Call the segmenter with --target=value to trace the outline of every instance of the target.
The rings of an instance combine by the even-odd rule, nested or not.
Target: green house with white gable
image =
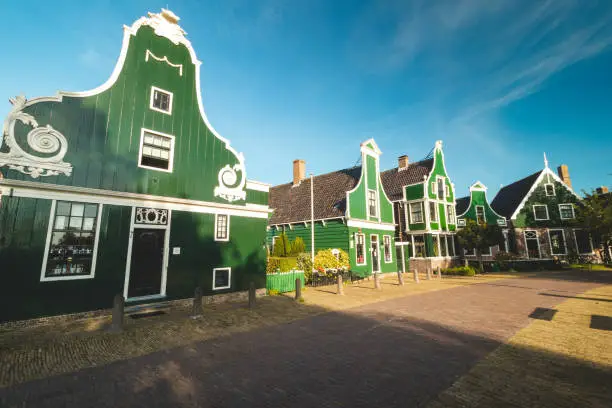
[[[304,241],[307,252],[314,246],[315,252],[324,249],[341,249],[347,252],[350,258],[350,271],[359,276],[369,276],[375,273],[397,272],[396,258],[394,250],[394,219],[392,203],[384,192],[380,175],[380,158],[381,152],[374,140],[369,140],[361,143],[361,165],[311,177],[306,178],[305,161],[296,159],[293,164],[293,178],[292,182],[270,187],[269,204],[273,212],[268,222],[267,244],[272,248],[276,237],[284,232],[291,241],[300,236]],[[314,244],[312,240],[312,228],[314,228]]]
[[[398,167],[382,172],[381,177],[386,194],[392,200],[396,223],[395,237],[398,266],[402,271],[413,270],[425,271],[429,268],[446,267],[450,266],[456,258],[455,241],[456,219],[455,214],[455,191],[454,186],[446,169],[442,141],[437,141],[434,147],[425,159],[411,163],[406,155],[399,157]]]
[[[196,287],[201,287],[205,296],[225,297],[247,290],[251,281],[259,288],[265,288],[265,245],[269,185],[247,179],[244,157],[214,130],[204,113],[200,88],[200,63],[175,14],[164,9],[159,13],[151,13],[124,28],[123,43],[116,66],[107,82],[87,92],[60,92],[55,96],[30,99],[19,97],[11,99],[13,106],[4,123],[0,148],[0,299],[0,322],[110,308],[115,295],[123,294],[128,305],[191,298]]]
[[[506,218],[500,215],[492,208],[487,199],[487,187],[478,180],[469,189],[470,195],[465,197],[458,198],[456,201],[457,227],[460,229],[465,226],[467,221],[471,220],[481,224],[489,224],[498,225],[502,230],[505,239],[496,246],[489,248],[489,252],[483,252],[484,259],[495,256],[497,252],[502,251],[509,252],[509,248],[507,222]],[[475,257],[475,251],[471,253],[464,253],[468,257]]]

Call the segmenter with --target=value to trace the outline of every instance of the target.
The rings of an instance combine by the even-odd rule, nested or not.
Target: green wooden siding
[[[371,234],[377,234],[379,237],[380,265],[381,273],[396,272],[397,270],[397,265],[395,249],[393,236],[395,232],[376,229],[362,228],[361,229],[354,227],[349,227],[349,231],[351,243],[349,253],[351,271],[360,276],[370,276],[372,273],[372,255],[369,249],[371,244]],[[356,265],[356,247],[355,234],[359,232],[365,234],[365,255],[366,265]],[[384,235],[388,235],[391,236],[391,262],[388,263],[384,262]]]
[[[270,193],[261,191],[248,189],[246,191],[246,201],[249,203],[263,205],[268,205],[268,200],[269,194]]]
[[[337,248],[348,252],[349,248],[349,244],[348,227],[340,220],[327,220],[325,227],[320,221],[315,223],[315,252],[324,249]],[[292,224],[291,230],[288,226],[283,226],[281,230],[277,230],[274,226],[268,230],[267,238],[267,242],[270,248],[272,248],[272,241],[273,237],[278,236],[284,231],[291,242],[297,237],[301,237],[305,244],[306,253],[311,251],[311,224],[308,222],[306,227],[302,222],[301,224]]]
[[[348,207],[349,217],[354,219],[367,220],[366,198],[366,183],[364,180],[363,173],[356,187],[353,191],[348,193],[349,198]]]
[[[0,322],[60,314],[86,311],[112,307],[113,295],[123,292],[131,208],[104,205],[101,218],[97,263],[94,278],[87,279],[40,282],[40,276],[45,247],[51,204],[50,200],[10,197],[4,196],[0,208],[0,263],[3,283],[0,287]]]
[[[524,207],[513,221],[513,225],[518,228],[531,227],[569,227],[573,225],[574,220],[561,220],[559,212],[558,204],[570,203],[577,204],[579,201],[575,195],[563,184],[550,177],[550,183],[554,184],[555,188],[555,196],[546,196],[544,185],[549,182],[546,175],[544,179],[540,182],[526,202]],[[536,221],[534,218],[533,206],[537,204],[543,204],[548,206],[549,220]]]
[[[424,190],[423,183],[418,183],[420,184],[408,185],[410,186],[405,186],[405,192],[406,198],[408,201],[412,200],[416,200],[420,199],[424,197]]]
[[[476,206],[482,206],[484,207],[486,222],[489,224],[493,224],[497,225],[498,220],[504,220],[504,217],[501,216],[494,212],[486,198],[486,191],[475,190],[471,191],[470,198],[470,205],[466,212],[459,218],[468,220],[467,219],[475,221],[477,220],[476,213]]]
[[[38,182],[185,198],[213,202],[227,202],[213,194],[214,188],[218,183],[218,171],[226,165],[234,166],[239,160],[208,128],[200,114],[196,91],[195,67],[186,46],[173,44],[166,38],[155,35],[151,27],[143,26],[131,37],[123,69],[114,85],[105,91],[93,96],[83,97],[64,96],[61,102],[42,101],[25,108],[25,112],[32,114],[41,126],[49,124],[68,138],[68,150],[64,160],[74,166],[71,177],[63,175],[38,178]],[[138,168],[141,127],[175,136],[173,173]],[[172,116],[149,108],[152,85],[173,93]],[[166,57],[174,64],[182,64],[182,77],[177,68],[151,58],[145,62],[146,49],[158,56]],[[20,146],[27,146],[25,136],[30,128],[18,123],[15,131]],[[6,178],[32,181],[30,177],[14,170],[6,170]],[[251,195],[257,203],[263,203],[262,198]]]

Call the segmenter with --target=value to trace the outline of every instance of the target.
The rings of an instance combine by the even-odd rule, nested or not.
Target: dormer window
[[[173,93],[169,92],[156,87],[151,87],[150,107],[151,109],[160,112],[170,115],[172,112],[172,105]]]
[[[554,184],[550,183],[544,185],[545,188],[546,196],[555,196],[555,189]]]
[[[378,210],[377,207],[377,200],[376,191],[374,190],[368,190],[368,213],[370,217],[377,217]]]

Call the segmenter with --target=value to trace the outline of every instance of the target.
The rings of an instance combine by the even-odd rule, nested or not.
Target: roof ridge
[[[417,164],[433,160],[433,158],[427,158],[415,162],[409,163],[406,168],[417,165]],[[393,167],[387,170],[381,171],[381,174],[384,173],[395,170],[398,170],[398,167]]]
[[[352,170],[357,168],[361,168],[363,166],[352,166],[354,167],[350,167],[332,171],[326,173],[315,175],[313,175],[313,178],[315,178],[333,174],[335,173],[339,173],[348,170]],[[287,185],[293,185],[292,181],[285,183],[269,187],[272,188],[276,188],[281,187]],[[311,177],[306,177],[301,181],[307,180]]]
[[[536,175],[539,175],[545,169],[542,169],[527,176],[513,182],[504,186],[501,188],[500,189],[496,195],[503,190],[514,185],[518,183],[523,182],[532,177]]]

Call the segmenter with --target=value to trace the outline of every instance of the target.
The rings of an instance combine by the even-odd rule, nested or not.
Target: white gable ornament
[[[244,169],[241,163],[238,163],[231,167],[227,165],[220,170],[218,174],[218,179],[219,185],[215,187],[214,194],[216,197],[220,197],[230,202],[246,199],[246,193],[244,189],[246,182],[246,178],[244,173]],[[238,182],[238,177],[237,172],[240,172],[240,182]]]
[[[8,99],[13,106],[4,122],[2,137],[0,141],[0,150],[6,145],[8,152],[0,152],[0,167],[5,166],[11,169],[19,171],[34,178],[64,174],[69,177],[72,172],[72,165],[63,161],[68,147],[67,139],[50,125],[40,127],[32,115],[22,111],[27,101],[23,95]],[[17,143],[14,132],[15,125],[17,121],[32,127],[26,137],[29,148],[33,151],[52,156],[37,156],[26,152]]]

